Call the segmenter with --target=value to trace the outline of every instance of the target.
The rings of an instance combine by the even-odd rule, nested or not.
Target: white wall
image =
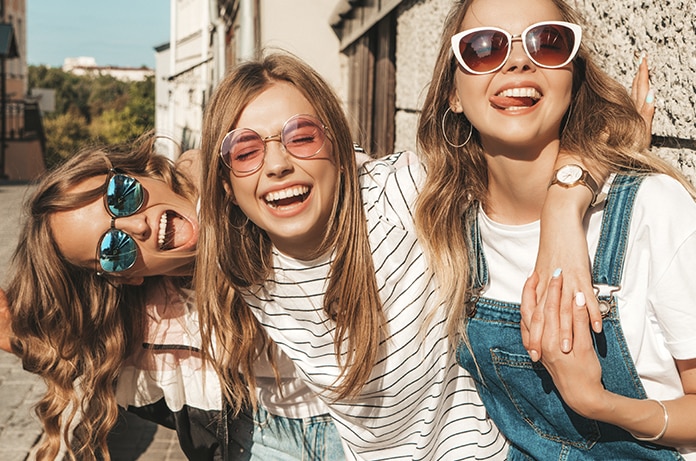
[[[261,34],[261,45],[263,49],[279,48],[292,53],[303,59],[321,74],[333,87],[344,101],[346,85],[341,70],[341,58],[338,38],[329,24],[330,17],[339,0],[260,0]]]

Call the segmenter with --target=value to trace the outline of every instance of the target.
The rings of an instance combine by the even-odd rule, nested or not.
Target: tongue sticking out
[[[534,98],[530,97],[512,97],[498,96],[494,96],[490,98],[490,102],[496,107],[501,109],[516,108],[521,108],[530,107],[534,105],[538,100]]]

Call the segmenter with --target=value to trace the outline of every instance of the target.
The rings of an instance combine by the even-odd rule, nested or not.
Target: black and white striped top
[[[388,158],[366,164],[361,170],[361,187],[377,281],[387,321],[386,332],[371,377],[357,398],[335,401],[327,390],[334,385],[341,371],[334,352],[335,325],[322,310],[326,279],[331,260],[330,254],[315,261],[299,261],[274,252],[275,277],[246,299],[269,335],[294,362],[300,376],[325,401],[343,439],[347,456],[352,459],[427,460],[503,460],[508,449],[504,438],[489,419],[469,375],[456,364],[454,353],[448,342],[443,307],[436,304],[435,281],[426,274],[426,261],[414,231],[412,212],[422,168],[417,164],[408,165],[409,154],[396,154]],[[424,325],[433,309],[435,314],[430,324]]]

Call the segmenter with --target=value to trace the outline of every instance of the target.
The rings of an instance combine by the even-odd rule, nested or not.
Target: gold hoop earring
[[[448,106],[444,114],[443,115],[441,123],[441,127],[444,139],[448,145],[454,148],[459,148],[464,147],[468,143],[471,138],[473,131],[473,125],[469,122],[469,132],[467,137],[465,141],[460,145],[456,145],[449,140],[446,133],[445,124],[445,120],[449,112],[451,112],[451,108]]]

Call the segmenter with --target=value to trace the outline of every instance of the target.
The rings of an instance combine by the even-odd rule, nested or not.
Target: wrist
[[[543,206],[542,216],[546,215],[570,217],[577,218],[582,221],[594,197],[586,187],[578,187],[566,188],[558,186],[549,186]]]
[[[572,191],[576,189],[584,190],[589,193],[589,200],[580,199],[579,203],[586,209],[597,204],[600,200],[601,187],[591,174],[581,165],[574,163],[570,163],[560,167],[555,170],[548,187],[549,190],[558,189]]]

